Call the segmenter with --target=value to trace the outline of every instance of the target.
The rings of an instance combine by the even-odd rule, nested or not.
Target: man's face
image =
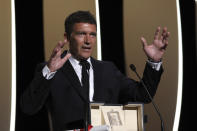
[[[86,59],[90,57],[92,53],[94,47],[96,43],[96,25],[87,23],[78,23],[74,24],[72,33],[71,34],[69,41],[70,43],[70,51],[73,56],[77,59]]]

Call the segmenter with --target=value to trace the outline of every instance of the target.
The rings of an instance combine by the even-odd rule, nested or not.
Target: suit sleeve
[[[43,77],[42,70],[45,65],[46,64],[39,64],[36,69],[35,75],[33,79],[22,95],[21,98],[21,108],[23,112],[27,114],[32,115],[38,112],[45,104],[49,95],[50,89],[49,85],[51,81],[52,80],[48,80]]]
[[[149,103],[151,102],[151,100],[148,95],[146,91],[141,82],[137,81],[134,80],[124,76],[120,73],[117,73],[119,78],[121,82],[121,84],[119,98],[120,103],[134,102],[138,102]],[[154,97],[156,93],[157,88],[160,81],[161,75],[163,71],[163,69],[162,65],[159,71],[154,70],[149,64],[146,64],[143,75],[142,79],[145,84],[146,85],[151,96]]]

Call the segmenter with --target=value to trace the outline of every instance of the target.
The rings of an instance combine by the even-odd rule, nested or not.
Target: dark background
[[[196,55],[196,36],[195,32],[196,28],[195,11],[195,1],[193,0],[180,0],[181,21],[182,23],[182,31],[183,51],[183,83],[182,104],[180,120],[179,126],[179,130],[181,131],[194,130],[196,127],[196,122],[195,124],[196,119],[195,106],[194,108],[196,102],[195,99],[196,77],[195,78],[196,72],[196,64],[197,60]]]

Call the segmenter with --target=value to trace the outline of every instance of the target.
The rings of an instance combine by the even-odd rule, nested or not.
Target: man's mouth
[[[86,50],[90,50],[92,48],[90,47],[82,46],[82,49]]]

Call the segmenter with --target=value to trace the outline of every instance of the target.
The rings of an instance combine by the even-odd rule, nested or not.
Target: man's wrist
[[[148,59],[147,62],[152,68],[153,69],[157,71],[159,71],[161,67],[162,63],[162,61],[158,62],[153,62]]]
[[[42,73],[43,75],[47,80],[52,79],[57,71],[51,72],[47,65],[43,68]]]
[[[158,60],[153,60],[155,59],[148,58],[148,61],[153,63],[157,63],[162,62],[162,58]]]

